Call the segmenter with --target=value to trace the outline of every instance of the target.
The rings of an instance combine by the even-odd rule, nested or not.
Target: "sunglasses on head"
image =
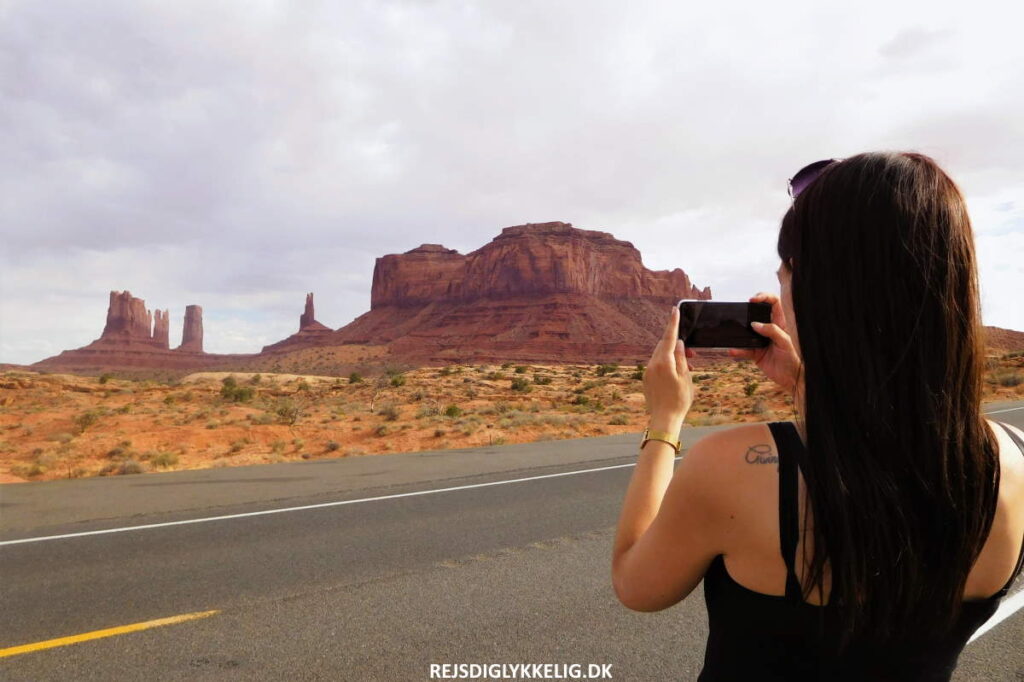
[[[823,170],[829,166],[841,160],[842,159],[827,159],[812,163],[800,169],[788,182],[788,193],[794,199],[819,177]]]

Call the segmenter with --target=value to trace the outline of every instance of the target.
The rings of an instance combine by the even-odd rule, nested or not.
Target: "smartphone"
[[[682,299],[677,304],[680,310],[679,338],[683,340],[686,347],[727,348],[764,348],[770,344],[770,340],[754,331],[749,324],[754,321],[771,323],[771,304],[762,302],[727,302],[687,299]]]

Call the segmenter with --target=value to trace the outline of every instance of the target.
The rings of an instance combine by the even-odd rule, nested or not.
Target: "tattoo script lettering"
[[[757,444],[748,448],[745,455],[745,462],[753,464],[763,464],[778,463],[778,457],[774,455],[770,444]]]

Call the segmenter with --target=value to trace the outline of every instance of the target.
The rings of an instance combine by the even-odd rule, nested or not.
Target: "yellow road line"
[[[89,632],[65,637],[0,649],[0,658],[12,656],[56,647],[138,631],[207,617],[217,614],[219,610],[206,611],[190,613]]]

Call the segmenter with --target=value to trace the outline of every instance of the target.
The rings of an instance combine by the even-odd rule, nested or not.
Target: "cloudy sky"
[[[296,331],[306,291],[315,291],[318,320],[338,328],[368,309],[374,258],[429,242],[471,252],[509,225],[558,220],[632,241],[652,269],[682,268],[722,301],[775,288],[777,224],[787,205],[786,178],[809,161],[877,149],[912,149],[934,156],[963,188],[974,223],[986,323],[1024,331],[1024,51],[1016,3],[821,2],[697,3],[587,0],[298,2],[0,0],[0,362],[29,363],[94,340],[102,330],[110,290],[129,290],[152,308],[170,308],[172,346],[178,345],[185,304],[202,304],[208,352],[253,352]]]

